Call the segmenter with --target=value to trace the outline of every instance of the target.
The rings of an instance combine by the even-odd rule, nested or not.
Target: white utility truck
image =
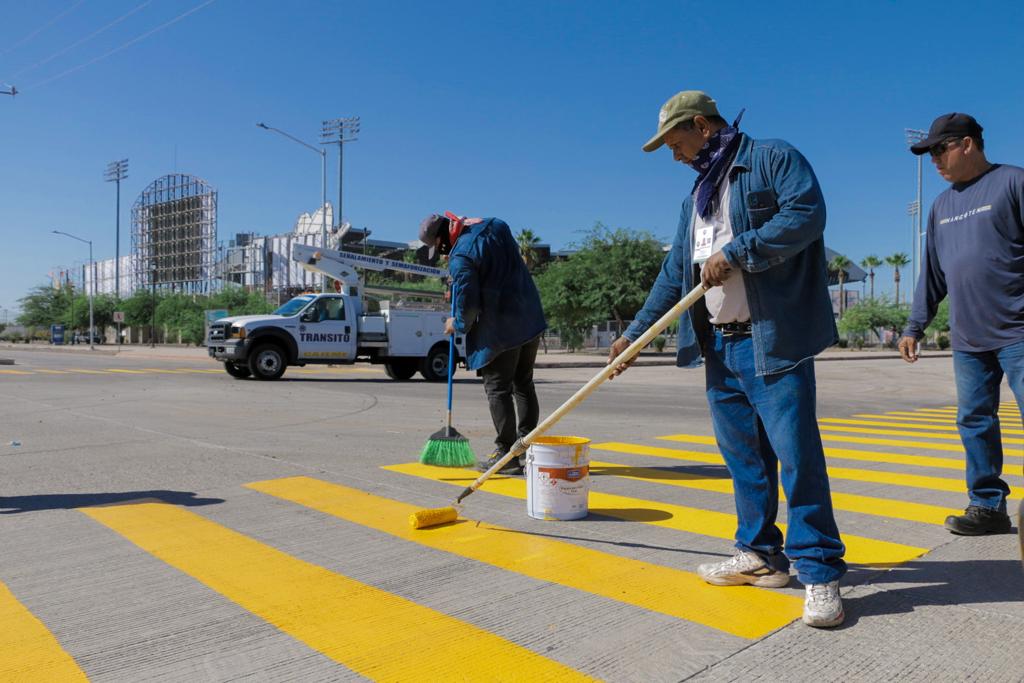
[[[295,243],[291,256],[308,271],[325,275],[335,280],[337,293],[303,294],[292,299],[271,314],[227,317],[211,323],[207,341],[209,355],[223,362],[228,374],[236,378],[279,379],[289,365],[374,363],[383,364],[389,377],[399,380],[408,380],[418,371],[428,381],[445,381],[448,376],[449,339],[444,333],[444,323],[449,312],[392,307],[387,301],[373,302],[367,300],[355,269],[387,270],[445,278],[446,270],[350,252],[328,250]],[[456,363],[465,359],[463,338],[456,336]]]

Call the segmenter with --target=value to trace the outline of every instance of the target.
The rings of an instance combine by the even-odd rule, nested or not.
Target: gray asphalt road
[[[803,589],[712,588],[693,580],[695,564],[729,554],[733,503],[711,434],[701,372],[662,367],[636,368],[601,389],[554,431],[588,437],[595,443],[590,518],[576,522],[543,522],[527,517],[521,481],[502,478],[469,499],[460,523],[436,532],[410,532],[403,521],[410,510],[445,505],[473,475],[414,466],[425,439],[442,425],[444,385],[389,380],[375,367],[291,369],[278,383],[232,380],[215,363],[199,356],[55,353],[2,349],[15,363],[0,368],[0,612],[13,627],[0,637],[0,677],[63,678],[79,671],[92,680],[481,680],[567,680],[580,675],[615,681],[732,680],[1021,680],[1024,639],[1024,588],[1015,537],[954,538],[940,528],[943,513],[963,507],[962,458],[947,408],[955,402],[949,358],[926,359],[911,368],[896,359],[818,363],[820,410],[840,525],[854,563],[845,586],[848,624],[833,632],[814,631],[797,623]],[[456,384],[455,424],[481,456],[489,451],[492,432],[480,382],[463,372]],[[542,411],[552,410],[594,374],[591,368],[557,368],[538,371]],[[1019,497],[1024,435],[1006,432],[1008,479]],[[1021,430],[1008,412],[1006,427]]]

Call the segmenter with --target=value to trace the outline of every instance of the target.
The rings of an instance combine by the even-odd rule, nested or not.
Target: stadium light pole
[[[261,122],[258,122],[257,127],[277,133],[307,148],[320,155],[321,159],[322,190],[321,195],[321,248],[327,248],[326,211],[326,158],[327,154],[326,150],[311,145],[296,137],[291,135],[284,131]],[[322,284],[321,291],[328,292],[328,280],[325,275],[321,275]]]
[[[322,121],[321,145],[336,144],[339,152],[338,163],[338,187],[337,224],[339,231],[339,250],[341,246],[341,242],[345,232],[340,230],[343,223],[342,213],[343,185],[343,151],[345,142],[355,142],[360,129],[360,120],[359,116],[355,116]]]
[[[120,296],[120,188],[121,180],[127,178],[128,170],[128,158],[110,162],[105,171],[104,176],[105,182],[115,182],[116,188],[115,253],[115,300],[119,300]],[[120,320],[117,324],[117,344],[121,345],[121,325]]]
[[[921,271],[922,248],[921,243],[924,234],[922,228],[922,214],[921,210],[922,194],[923,155],[917,155],[917,172],[916,199],[914,203],[915,211],[913,223],[913,248],[912,252],[914,260],[912,289],[916,288],[916,283]],[[918,143],[927,137],[927,131],[917,129],[905,128],[905,136],[908,147]]]
[[[93,268],[93,256],[92,241],[81,238],[59,230],[52,230],[52,233],[66,236],[79,241],[88,244],[89,248],[90,279],[91,287],[88,294],[89,306],[89,326],[88,337],[90,350],[94,350],[94,320],[93,293],[95,289],[95,272]]]

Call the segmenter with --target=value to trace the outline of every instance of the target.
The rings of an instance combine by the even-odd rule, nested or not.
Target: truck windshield
[[[315,295],[309,294],[296,297],[292,299],[281,307],[274,311],[274,315],[289,316],[293,316],[304,308],[317,297]]]

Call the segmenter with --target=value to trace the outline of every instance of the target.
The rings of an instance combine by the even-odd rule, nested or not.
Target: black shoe
[[[971,505],[966,510],[964,515],[949,515],[945,521],[945,528],[955,534],[972,536],[983,535],[987,533],[1008,533],[1011,529],[1011,521],[1008,515],[1004,512],[980,506]]]
[[[524,471],[523,467],[519,462],[518,458],[513,458],[498,471],[499,474],[514,475],[522,475]],[[479,462],[477,466],[477,470],[484,473],[505,456],[506,452],[494,451],[486,461]]]

